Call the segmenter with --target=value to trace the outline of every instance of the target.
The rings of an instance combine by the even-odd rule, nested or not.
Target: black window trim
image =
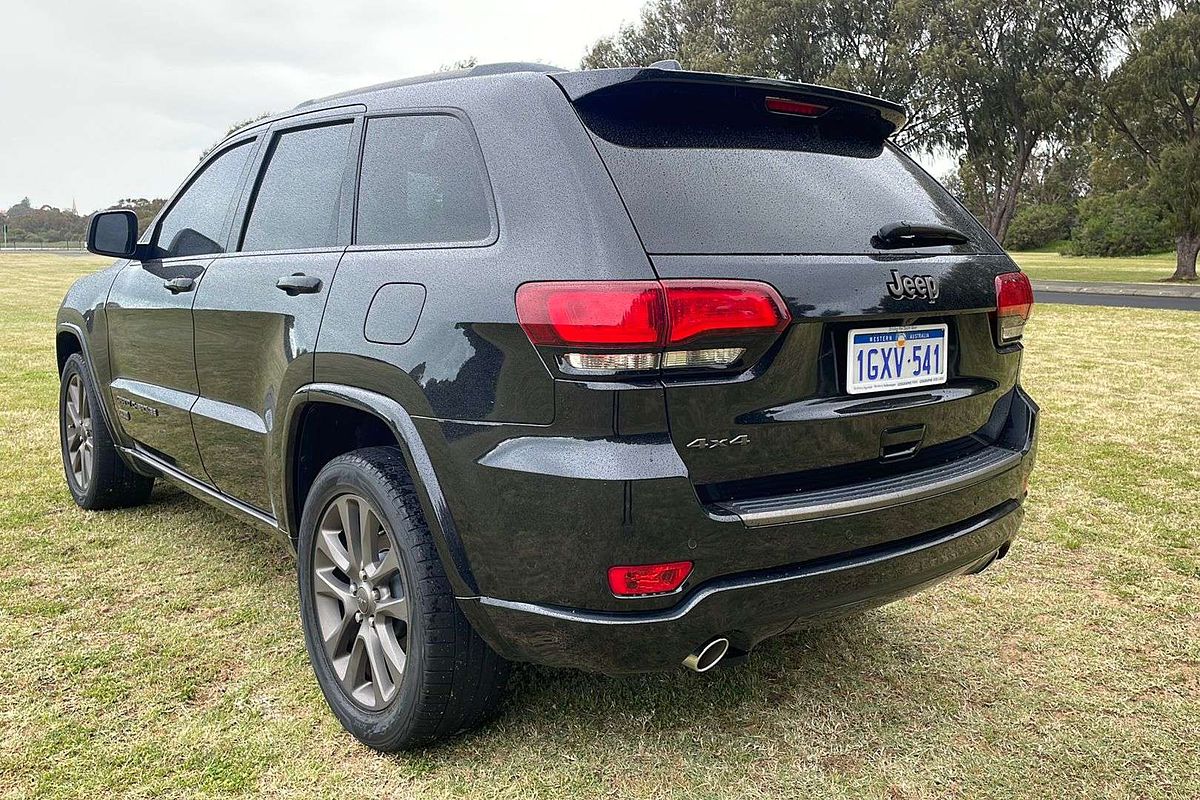
[[[478,136],[467,114],[461,108],[446,106],[432,106],[381,110],[368,113],[364,116],[361,134],[359,138],[352,201],[351,225],[352,235],[346,252],[370,252],[404,250],[434,250],[490,247],[498,242],[500,235],[500,221],[493,187]],[[358,203],[367,127],[371,120],[414,116],[450,116],[459,120],[464,126],[481,174],[489,219],[489,234],[484,238],[469,241],[380,244],[357,244]]]
[[[146,260],[173,262],[177,260],[188,260],[207,259],[227,255],[230,243],[231,232],[243,199],[248,178],[252,173],[251,168],[259,158],[262,142],[261,130],[222,143],[196,166],[156,216],[142,238],[151,256]],[[236,201],[228,220],[223,241],[219,242],[225,249],[223,253],[200,256],[188,255],[162,257],[159,253],[158,242],[163,222],[190,188],[215,161],[232,150],[243,145],[249,145],[251,149],[234,193]]]
[[[333,108],[278,120],[260,132],[262,140],[250,174],[254,180],[245,182],[230,231],[230,248],[221,257],[255,256],[281,254],[334,252],[344,250],[350,241],[350,228],[353,217],[352,194],[356,192],[357,180],[356,153],[360,152],[365,106],[358,105]],[[343,125],[351,125],[351,132],[346,152],[335,244],[313,248],[281,248],[266,250],[244,250],[243,246],[251,213],[277,141],[282,135],[304,129]]]

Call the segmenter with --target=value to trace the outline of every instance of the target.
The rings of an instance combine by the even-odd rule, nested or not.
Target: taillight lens
[[[533,345],[558,349],[560,364],[572,373],[599,374],[652,371],[659,369],[722,369],[735,365],[745,353],[750,340],[763,341],[758,337],[778,335],[792,319],[782,298],[768,283],[740,280],[665,280],[661,281],[565,282],[540,282],[523,284],[516,293],[517,318]]]
[[[628,566],[613,566],[608,571],[608,579],[610,588],[613,594],[620,597],[644,596],[674,592],[682,585],[692,570],[693,562],[683,561],[648,565]]]
[[[620,281],[616,282],[561,282],[527,283],[519,287],[516,298],[518,319],[534,345],[567,346],[583,349],[605,349],[617,346],[654,347],[660,345],[665,324],[665,313],[661,286],[656,283],[641,281]]]
[[[666,280],[661,283],[665,286],[669,324],[668,344],[685,343],[693,339],[745,332],[778,333],[789,323],[790,315],[782,299],[772,286],[760,282],[731,280],[716,282]]]
[[[1033,289],[1026,274],[1018,272],[997,275],[995,279],[996,303],[996,333],[998,342],[1002,345],[1020,341],[1024,327],[1031,313],[1033,302]]]

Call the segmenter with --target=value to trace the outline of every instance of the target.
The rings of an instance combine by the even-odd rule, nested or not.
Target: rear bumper
[[[1024,513],[1019,501],[1010,500],[980,516],[949,527],[859,552],[789,567],[728,576],[703,583],[673,608],[651,612],[596,612],[481,597],[461,601],[472,621],[500,653],[510,659],[608,673],[652,671],[677,668],[688,653],[714,636],[727,636],[734,651],[746,652],[765,638],[796,628],[820,624],[850,613],[890,602],[948,577],[983,567],[1015,536]]]
[[[703,504],[686,478],[670,474],[670,445],[561,438],[552,445],[571,454],[555,460],[516,451],[501,431],[470,432],[456,441],[459,448],[470,447],[480,468],[476,508],[488,508],[488,517],[465,515],[462,529],[480,592],[458,600],[474,626],[492,647],[510,659],[612,673],[650,671],[676,667],[688,653],[715,636],[727,636],[734,651],[747,652],[763,638],[892,601],[944,578],[984,567],[1017,536],[1026,483],[1035,459],[1038,408],[1023,391],[1016,387],[999,402],[980,438],[989,444],[972,457],[907,473],[901,487],[888,480],[864,481],[844,489],[796,493],[740,504]],[[614,599],[604,578],[608,565],[654,563],[689,558],[696,567],[678,594]],[[521,456],[526,471],[496,464],[496,453]],[[518,443],[533,450],[547,439],[525,439]],[[567,474],[570,470],[593,470],[603,477]]]

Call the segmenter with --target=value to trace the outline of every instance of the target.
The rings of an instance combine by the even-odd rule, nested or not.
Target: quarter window
[[[356,243],[368,245],[480,242],[489,237],[493,226],[482,164],[464,121],[450,115],[433,114],[375,118],[367,122],[358,199]]]
[[[193,257],[224,252],[232,209],[238,199],[236,194],[249,158],[253,151],[250,140],[229,148],[210,161],[178,198],[161,222],[156,242],[161,257]]]
[[[338,242],[338,219],[352,128],[349,122],[281,133],[276,136],[252,202],[241,247],[242,251],[287,250],[335,246]]]

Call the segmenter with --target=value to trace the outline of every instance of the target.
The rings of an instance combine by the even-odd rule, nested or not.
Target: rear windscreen
[[[904,155],[868,130],[856,135],[854,120],[843,114],[828,122],[769,115],[749,97],[708,97],[706,104],[674,92],[669,96],[620,97],[577,106],[650,254],[879,254],[871,239],[883,225],[897,222],[938,224],[954,228],[969,238],[968,244],[922,248],[919,252],[991,252],[997,248],[975,220],[944,189]]]

